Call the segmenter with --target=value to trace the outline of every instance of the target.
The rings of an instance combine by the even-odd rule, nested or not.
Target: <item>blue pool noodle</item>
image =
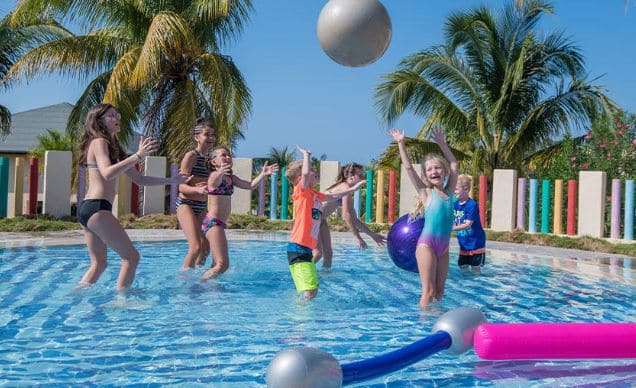
[[[447,349],[451,346],[451,337],[446,331],[439,331],[423,339],[417,341],[400,349],[365,360],[342,365],[343,381],[343,385],[354,384],[394,372],[419,361],[431,355],[441,351]]]

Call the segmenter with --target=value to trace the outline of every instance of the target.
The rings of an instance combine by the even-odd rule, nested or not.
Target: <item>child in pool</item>
[[[422,308],[428,305],[432,300],[442,300],[449,267],[449,254],[448,250],[453,222],[454,209],[452,195],[449,188],[455,188],[458,175],[458,163],[446,142],[443,128],[433,128],[432,138],[439,146],[446,159],[438,155],[428,154],[422,159],[423,173],[421,179],[417,174],[410,161],[404,143],[405,137],[403,132],[395,129],[389,132],[398,145],[401,159],[407,174],[418,194],[418,201],[414,214],[420,214],[423,210],[425,219],[424,227],[418,240],[415,254],[422,286],[422,292],[419,304]]]
[[[231,212],[231,198],[235,186],[243,189],[250,190],[254,189],[263,178],[278,171],[278,164],[269,166],[266,161],[260,174],[250,182],[239,178],[232,173],[232,158],[231,151],[225,146],[214,147],[208,164],[211,172],[207,182],[208,193],[210,197],[208,212],[202,224],[201,229],[209,243],[213,254],[213,265],[202,276],[203,281],[217,276],[225,272],[229,266],[229,261],[227,241],[225,234],[225,226]]]
[[[323,214],[318,241],[318,248],[314,250],[314,263],[317,263],[322,258],[324,268],[331,268],[333,253],[329,228],[327,221],[328,217],[340,206],[342,206],[342,217],[357,240],[361,249],[367,249],[367,244],[360,234],[361,231],[373,239],[378,246],[383,246],[387,238],[380,234],[372,232],[357,216],[354,208],[352,195],[347,194],[339,200],[326,203],[323,207]],[[364,167],[356,163],[349,163],[341,168],[335,183],[327,189],[327,193],[337,193],[348,189],[364,179]]]
[[[316,296],[318,289],[318,277],[315,265],[313,261],[312,249],[316,249],[318,244],[318,236],[322,219],[322,207],[324,201],[336,200],[355,191],[367,182],[363,180],[358,182],[348,189],[344,189],[338,193],[323,193],[313,190],[316,180],[316,171],[311,168],[310,163],[311,152],[297,145],[298,150],[302,153],[303,159],[290,163],[287,170],[286,175],[289,181],[294,187],[292,198],[294,209],[294,222],[287,249],[288,262],[290,271],[297,291],[306,299],[312,299]]]
[[[193,175],[192,181],[179,185],[179,194],[176,200],[176,207],[177,218],[188,243],[188,250],[182,264],[182,269],[194,268],[196,264],[203,265],[210,250],[208,242],[201,230],[201,225],[207,212],[207,181],[210,173],[207,166],[207,155],[215,140],[215,130],[212,122],[200,118],[196,120],[193,132],[196,148],[186,153],[181,161],[180,170],[181,174]]]
[[[84,129],[79,140],[79,162],[86,166],[89,180],[88,190],[78,210],[78,220],[83,229],[90,258],[90,266],[80,281],[79,287],[84,287],[95,283],[107,267],[107,246],[112,249],[123,259],[117,282],[117,289],[121,292],[125,291],[133,282],[140,256],[120,223],[112,213],[112,206],[117,190],[117,177],[123,174],[128,175],[135,184],[142,185],[163,185],[172,183],[179,184],[187,183],[192,177],[180,175],[173,178],[164,178],[141,175],[133,166],[158,149],[158,143],[150,138],[141,138],[138,151],[131,155],[127,155],[119,143],[116,136],[120,132],[121,116],[111,104],[99,104],[92,107],[87,114]]]
[[[458,266],[463,269],[470,266],[473,272],[480,273],[480,267],[485,264],[485,233],[481,225],[479,210],[477,202],[470,198],[469,194],[472,184],[472,177],[463,174],[458,177],[458,181],[455,190],[456,199],[454,202],[454,223],[453,230],[456,234],[460,248],[458,260]]]

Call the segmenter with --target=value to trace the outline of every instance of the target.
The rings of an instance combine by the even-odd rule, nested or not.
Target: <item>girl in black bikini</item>
[[[129,287],[133,281],[140,256],[122,226],[111,212],[114,198],[117,191],[117,177],[125,173],[138,185],[163,185],[172,183],[181,184],[191,179],[181,175],[174,178],[164,178],[143,176],[133,167],[146,156],[157,150],[158,144],[155,140],[141,137],[138,151],[132,155],[127,155],[119,144],[116,136],[120,129],[121,116],[114,107],[108,104],[100,104],[91,108],[87,115],[84,129],[79,141],[80,158],[79,162],[86,165],[88,171],[89,185],[85,198],[78,210],[78,219],[83,229],[90,258],[90,266],[80,281],[80,286],[86,286],[95,283],[107,266],[107,247],[110,247],[122,257],[122,263],[117,282],[118,291],[123,291]]]
[[[210,197],[208,213],[203,222],[201,228],[210,245],[213,255],[212,267],[203,274],[202,279],[207,279],[215,277],[225,272],[229,266],[229,259],[227,241],[225,234],[226,223],[231,213],[231,197],[234,191],[234,186],[248,190],[253,190],[264,177],[278,171],[278,164],[270,166],[265,163],[260,174],[250,182],[239,178],[232,173],[232,157],[229,148],[223,146],[214,148],[209,164],[211,171],[207,184]]]
[[[191,269],[197,265],[203,265],[210,250],[209,245],[205,237],[201,232],[200,228],[207,211],[207,182],[210,172],[207,165],[207,155],[215,140],[215,128],[213,122],[197,119],[193,132],[196,148],[186,153],[181,162],[180,169],[181,174],[193,176],[192,180],[179,186],[179,195],[176,200],[177,212],[177,218],[188,243],[188,250],[182,264],[182,269]]]

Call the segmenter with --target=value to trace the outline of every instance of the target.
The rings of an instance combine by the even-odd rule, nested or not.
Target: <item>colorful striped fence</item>
[[[634,180],[621,181],[617,179],[611,180],[610,212],[604,215],[606,195],[602,192],[603,173],[595,177],[594,172],[581,172],[582,181],[572,180],[567,181],[530,178],[516,178],[509,174],[499,174],[497,179],[514,180],[514,184],[493,186],[515,191],[512,204],[513,217],[507,220],[510,228],[524,229],[532,233],[548,233],[574,235],[578,233],[587,234],[590,212],[601,211],[601,215],[594,215],[603,223],[598,226],[601,238],[605,227],[606,237],[631,241],[634,237],[634,225],[635,189]],[[398,193],[397,171],[370,171],[366,172],[367,188],[354,193],[354,208],[359,218],[364,206],[364,222],[395,222]],[[269,201],[269,219],[290,219],[289,208],[291,204],[289,183],[284,174],[287,169],[283,168],[279,174],[273,174],[270,180]],[[489,225],[488,215],[499,217],[500,212],[490,212],[488,207],[489,197],[488,177],[481,175],[478,179],[478,201],[482,223]],[[29,162],[28,201],[30,215],[37,212],[38,175],[39,161],[33,157]],[[123,198],[118,203],[119,211],[128,212],[127,206],[136,214],[139,190],[135,185],[118,193],[131,199]],[[86,170],[79,167],[76,198],[79,206],[86,194]],[[258,186],[257,214],[264,214],[267,197],[265,179]],[[8,180],[11,173],[5,174],[2,169],[19,167],[9,167],[6,158],[0,164],[0,195],[7,195]],[[170,213],[174,213],[174,202],[179,189],[174,184],[170,189]],[[0,216],[15,216],[13,212],[7,215],[8,199],[4,198],[0,204]],[[174,176],[178,171],[176,163],[170,166],[170,175]],[[578,213],[584,208],[586,219],[582,225]],[[156,157],[151,160],[161,170],[161,158]],[[595,195],[596,202],[588,202],[591,194]],[[337,162],[330,162],[329,167],[332,171]],[[577,230],[581,225],[586,226],[584,231]],[[18,193],[13,194],[22,203]],[[244,164],[251,161],[243,160]],[[48,166],[53,169],[60,167]],[[503,198],[499,195],[492,197]],[[409,178],[402,176],[402,180]]]
[[[39,175],[39,158],[30,158],[29,187],[29,209],[28,214],[33,215],[37,214],[38,188],[39,183],[38,179]]]
[[[287,220],[288,218],[289,184],[288,179],[286,176],[286,167],[283,167],[281,173],[281,220]]]
[[[3,218],[7,217],[8,206],[9,180],[10,173],[9,166],[10,162],[8,158],[4,157],[0,157],[0,217]]]

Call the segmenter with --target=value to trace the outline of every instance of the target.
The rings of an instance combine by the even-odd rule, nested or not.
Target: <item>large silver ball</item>
[[[266,380],[268,388],[337,388],[341,387],[343,377],[342,370],[338,361],[330,354],[318,349],[306,347],[294,347],[279,352],[270,363],[267,371]]]
[[[482,324],[487,322],[486,318],[480,310],[474,308],[462,307],[450,311],[442,315],[433,326],[432,331],[434,333],[438,331],[445,331],[451,336],[452,342],[451,347],[445,351],[451,354],[461,354],[472,348],[474,343],[474,333],[477,327]]]
[[[330,0],[323,8],[320,14],[317,25],[317,33],[320,44],[325,53],[336,62],[343,65],[353,67],[361,67],[374,62],[382,56],[388,47],[392,33],[391,20],[385,7],[377,0]]]

